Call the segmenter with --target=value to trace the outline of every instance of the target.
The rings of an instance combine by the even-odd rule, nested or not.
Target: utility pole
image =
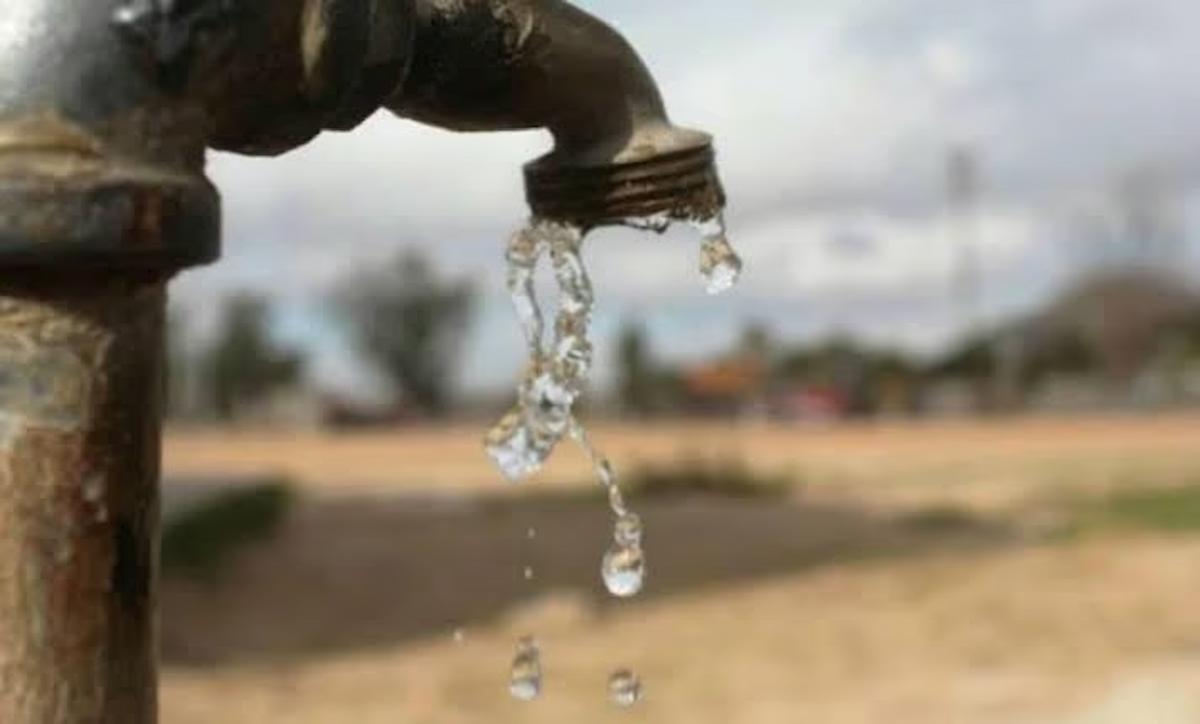
[[[970,339],[979,331],[982,282],[978,256],[977,208],[979,189],[979,164],[975,152],[969,146],[959,145],[951,148],[947,160],[947,187],[952,238],[957,256],[952,273],[952,301],[956,308],[958,327],[965,338]]]

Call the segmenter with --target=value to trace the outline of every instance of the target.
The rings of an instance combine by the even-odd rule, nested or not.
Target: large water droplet
[[[623,546],[619,545],[610,549],[604,557],[602,564],[602,576],[607,589],[614,597],[627,598],[637,595],[642,589],[645,577],[645,556],[640,546]]]
[[[531,637],[524,637],[518,643],[517,651],[513,660],[509,690],[513,698],[522,701],[532,701],[540,697],[542,686],[542,671],[540,650],[535,640]]]
[[[610,701],[615,705],[622,708],[628,708],[633,706],[641,700],[643,694],[642,685],[638,677],[631,670],[623,669],[612,674],[608,683],[608,693]]]

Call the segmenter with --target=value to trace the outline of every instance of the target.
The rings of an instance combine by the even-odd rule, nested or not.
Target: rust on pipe
[[[161,278],[91,278],[54,274],[0,282],[0,722],[7,724],[149,724],[156,721],[156,549],[158,536],[159,412],[162,403],[164,287]]]

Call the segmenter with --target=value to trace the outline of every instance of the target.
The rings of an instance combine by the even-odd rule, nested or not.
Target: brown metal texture
[[[537,217],[570,221],[584,227],[613,224],[660,215],[673,220],[704,220],[716,216],[725,205],[724,192],[717,173],[713,149],[708,145],[655,156],[643,161],[599,166],[575,167],[530,165],[526,166],[526,187],[528,203]]]
[[[653,77],[629,42],[605,23],[561,0],[418,0],[418,26],[412,64],[405,83],[386,106],[401,116],[456,130],[547,128],[556,142],[553,151],[526,168],[527,195],[536,215],[573,221],[588,226],[619,223],[626,217],[664,213],[676,218],[708,218],[725,202],[708,135],[671,125]]]
[[[163,281],[152,277],[121,280],[46,273],[0,283],[0,722],[7,724],[148,724],[156,721],[156,561],[161,404],[163,381]]]

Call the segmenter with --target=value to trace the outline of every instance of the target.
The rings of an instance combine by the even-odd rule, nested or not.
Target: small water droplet
[[[627,598],[637,595],[642,589],[645,576],[645,555],[639,546],[624,546],[618,545],[609,550],[604,557],[602,565],[602,576],[607,589],[614,597]]]
[[[467,636],[466,631],[461,628],[457,628],[453,633],[453,639],[456,644],[461,645],[465,643]]]
[[[535,578],[535,573],[533,567],[527,566],[524,570],[524,577],[526,581],[531,581]]]
[[[637,704],[642,698],[643,694],[642,685],[638,677],[631,670],[623,669],[612,674],[608,683],[608,692],[610,701],[615,705],[622,708],[628,708]]]
[[[700,269],[706,283],[706,290],[709,294],[716,295],[729,291],[737,282],[743,270],[743,262],[724,235],[706,239],[702,251]]]
[[[640,517],[633,513],[626,513],[619,516],[616,523],[614,533],[614,539],[619,546],[632,547],[640,546],[643,536],[643,525]]]
[[[537,529],[531,526],[527,531],[527,537],[529,540],[533,540],[537,538],[538,534]]]
[[[535,639],[531,637],[524,637],[519,641],[516,654],[513,660],[509,689],[513,698],[522,701],[534,701],[540,696],[542,687],[542,671],[540,649]]]

